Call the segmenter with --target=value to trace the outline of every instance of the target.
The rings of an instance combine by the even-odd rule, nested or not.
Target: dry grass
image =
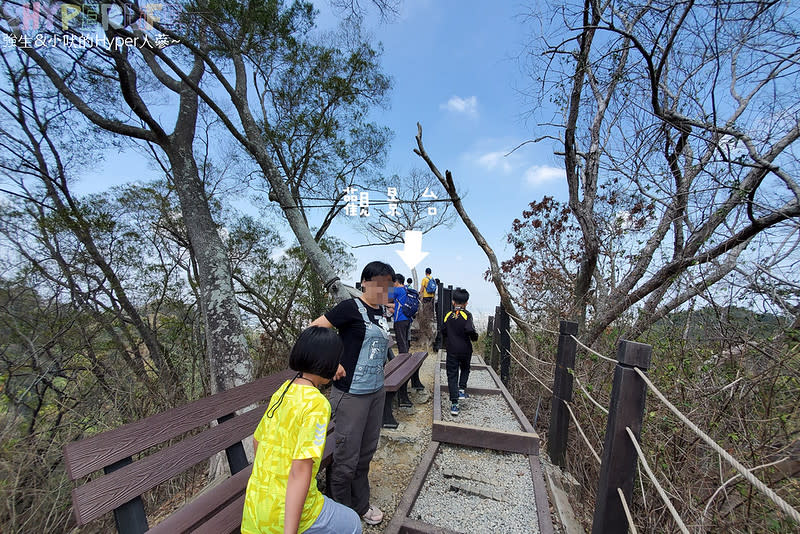
[[[800,410],[800,356],[797,345],[725,339],[673,343],[663,339],[650,339],[654,346],[652,366],[648,374],[657,387],[686,415],[741,462],[750,467],[776,463],[757,470],[756,475],[793,506],[800,509]],[[737,473],[683,424],[652,394],[648,395],[642,434],[642,449],[690,532],[789,532],[799,527],[771,502],[740,477],[720,487]],[[570,428],[566,468],[581,484],[570,496],[578,517],[588,532],[591,528],[599,466],[573,423]],[[644,471],[635,480],[632,511],[640,532],[678,532],[678,528]],[[535,426],[547,445],[551,396],[518,365],[513,365],[512,393]],[[614,365],[578,352],[575,374],[601,406],[608,407]],[[572,407],[593,448],[602,455],[606,416],[579,391],[576,383]],[[512,350],[545,384],[552,384],[553,368]],[[528,347],[540,358],[553,362],[556,342],[543,336]],[[611,345],[601,346],[601,354],[614,355]]]

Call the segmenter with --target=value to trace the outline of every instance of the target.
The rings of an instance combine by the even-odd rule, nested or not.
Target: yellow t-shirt
[[[420,293],[423,298],[432,297],[436,295],[427,291],[427,287],[428,283],[432,277],[433,276],[426,276],[426,277],[422,279],[421,284]]]
[[[293,382],[271,419],[265,413],[254,434],[258,446],[251,476],[248,483],[241,527],[242,534],[269,533],[282,533],[284,524],[286,489],[292,460],[313,458],[312,479],[300,519],[299,532],[303,532],[311,526],[318,517],[323,507],[323,496],[319,491],[315,480],[324,450],[331,409],[328,400],[313,386]],[[272,397],[269,406],[277,402],[289,382],[287,380]]]

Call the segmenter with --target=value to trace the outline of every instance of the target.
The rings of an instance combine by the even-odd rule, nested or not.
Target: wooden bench
[[[64,446],[64,459],[70,480],[83,479],[102,468],[104,474],[92,475],[91,479],[79,484],[72,492],[74,515],[79,527],[113,510],[118,533],[123,534],[150,532],[176,533],[189,532],[227,533],[237,531],[241,522],[245,491],[252,467],[245,455],[242,440],[253,434],[264,412],[263,406],[236,416],[236,411],[257,403],[265,403],[284,381],[294,376],[294,371],[286,370],[238,387]],[[204,492],[149,530],[141,495],[155,487],[224,450],[233,476]],[[320,468],[329,466],[333,454],[334,440],[328,438]],[[148,449],[196,430],[200,431],[151,453]],[[217,425],[208,427],[213,420]],[[334,428],[330,424],[328,434]]]
[[[406,384],[415,372],[418,371],[428,354],[427,352],[417,352],[412,354],[408,353],[401,353],[385,365],[384,372],[384,386],[386,393],[382,427],[391,429],[397,428],[398,424],[393,415],[393,402],[396,395],[397,395],[402,405],[411,405],[410,399],[408,399]]]

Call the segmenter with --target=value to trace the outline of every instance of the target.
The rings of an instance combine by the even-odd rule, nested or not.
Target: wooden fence
[[[647,385],[636,370],[646,372],[650,365],[652,346],[621,339],[618,347],[604,442],[593,521],[592,533],[596,534],[628,531],[628,522],[623,502],[617,489],[622,491],[626,503],[631,501],[638,455],[626,431],[628,427],[639,441],[645,408]],[[552,462],[561,467],[565,466],[567,444],[569,435],[570,417],[569,406],[572,401],[574,372],[577,347],[578,323],[561,320],[553,380],[551,414],[547,438],[547,450]],[[504,385],[508,386],[510,378],[510,325],[509,314],[499,305],[490,319],[487,333],[491,338],[491,366],[499,372]]]

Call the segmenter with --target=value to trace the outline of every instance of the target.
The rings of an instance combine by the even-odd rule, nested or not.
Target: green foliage
[[[314,319],[321,315],[336,303],[324,287],[324,283],[310,267],[301,248],[296,245],[287,249],[277,258],[271,258],[267,268],[261,269],[250,278],[240,278],[240,285],[246,289],[240,298],[246,303],[245,309],[259,324],[259,342],[256,354],[256,375],[259,376],[285,368],[287,356],[299,333]],[[355,259],[343,242],[331,237],[325,237],[320,243],[322,249],[336,267],[341,277],[355,269]]]
[[[294,43],[298,34],[303,35],[313,27],[314,14],[313,5],[309,2],[294,1],[287,7],[282,0],[264,0],[249,2],[239,2],[235,0],[195,0],[184,5],[180,18],[185,27],[197,31],[193,38],[207,41],[217,57],[224,57],[231,52],[228,48],[228,43],[232,42],[248,55],[256,56],[267,53],[272,53]],[[208,31],[208,27],[213,27],[218,31]]]
[[[654,324],[650,331],[650,337],[657,340],[659,332],[666,332],[676,329],[686,330],[688,341],[698,341],[708,337],[708,331],[714,329],[721,319],[728,325],[727,329],[762,340],[767,340],[782,332],[782,326],[786,321],[782,318],[770,313],[762,313],[738,306],[732,305],[723,309],[708,307],[690,311],[681,310],[673,313]]]
[[[63,445],[208,394],[208,364],[197,258],[189,240],[172,178],[122,187],[80,198],[69,194],[70,172],[95,162],[96,144],[82,141],[80,154],[63,158],[65,176],[48,176],[43,168],[36,174],[37,161],[5,126],[0,135],[11,156],[0,156],[20,202],[0,202],[0,242],[4,277],[0,282],[0,522],[8,532],[51,532],[70,528],[69,489],[61,458]],[[309,41],[314,15],[311,3],[208,1],[181,3],[184,13],[168,25],[216,59],[226,60],[234,50],[241,53],[270,98],[262,124],[263,140],[277,163],[285,155],[284,173],[294,194],[333,192],[357,179],[368,179],[385,152],[390,132],[366,120],[371,106],[382,104],[391,83],[379,69],[379,52],[354,33],[341,32],[331,43]],[[274,221],[236,212],[228,203],[230,197],[217,191],[229,162],[219,166],[205,160],[199,165],[204,193],[226,247],[243,316],[249,347],[262,373],[272,366],[284,367],[286,351],[301,328],[333,303],[297,245],[285,249]],[[53,61],[57,70],[65,69],[64,81],[90,105],[108,112],[110,123],[131,124],[131,112],[120,92],[120,73],[104,58],[93,54]],[[136,74],[138,96],[164,103],[157,81],[132,48],[125,55]],[[342,274],[353,270],[354,260],[346,246],[335,238],[321,237],[321,247]],[[46,126],[62,125],[64,147],[82,126],[59,98],[53,98],[56,118]],[[178,64],[192,63],[188,48],[170,46],[162,51]],[[161,349],[167,373],[161,370],[150,347]],[[44,103],[54,88],[45,86],[36,96]],[[123,146],[124,142],[102,138],[96,145]],[[155,337],[155,345],[145,343],[147,330]],[[165,376],[171,372],[178,380],[172,386]],[[100,138],[92,126],[90,139]],[[133,305],[121,305],[122,295]],[[29,158],[18,163],[17,153]]]
[[[320,191],[341,191],[355,180],[370,182],[375,170],[380,167],[391,135],[388,129],[366,120],[371,107],[384,104],[390,85],[389,78],[381,72],[379,64],[380,52],[361,40],[358,26],[345,28],[325,42],[297,41],[278,53],[262,55],[259,60],[259,72],[264,73],[256,79],[256,85],[269,87],[269,98],[265,103],[265,115],[261,121],[265,143],[276,161],[280,162],[294,195],[301,191],[319,195]]]

